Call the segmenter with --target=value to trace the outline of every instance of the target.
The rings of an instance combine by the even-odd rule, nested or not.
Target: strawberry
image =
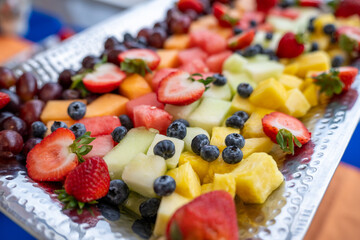
[[[1,92],[0,93],[0,109],[4,108],[10,101],[11,100],[8,94]]]
[[[360,1],[356,0],[343,0],[341,1],[337,1],[337,6],[335,6],[335,15],[338,17],[349,17],[353,15],[360,15]]]
[[[277,5],[278,1],[279,0],[256,0],[257,11],[264,12],[266,13],[267,12],[271,9]]]
[[[151,50],[147,49],[132,49],[123,52],[118,55],[118,58],[121,63],[121,70],[122,70],[128,73],[137,73],[143,76],[148,72],[150,72],[155,69],[156,69],[160,62],[160,58],[158,54],[155,52]]]
[[[228,7],[227,8],[224,4],[217,2],[216,1],[213,5],[213,14],[218,21],[219,25],[223,27],[232,27],[237,24],[238,20],[238,19],[233,17],[229,14]]]
[[[297,4],[302,7],[320,7],[324,1],[322,0],[298,0]]]
[[[205,85],[198,81],[193,81],[190,79],[190,75],[186,72],[180,70],[170,74],[165,78],[161,82],[158,89],[158,101],[166,104],[181,105],[187,105],[192,103],[201,98],[205,90]]]
[[[100,117],[96,117],[84,118],[76,122],[86,125],[85,126],[87,131],[91,132],[91,136],[94,137],[102,135],[107,135],[111,134],[113,130],[117,127],[122,125],[121,124],[119,118],[115,116],[98,116]]]
[[[180,0],[178,3],[178,9],[183,12],[186,12],[188,10],[193,10],[197,12],[198,13],[202,13],[204,11],[204,7],[203,3],[199,0]]]
[[[342,26],[337,28],[336,34],[339,40],[339,44],[342,49],[350,53],[354,52],[355,51],[360,51],[360,29],[356,27],[348,26]]]
[[[64,185],[66,193],[73,196],[78,201],[85,203],[94,201],[103,197],[107,194],[110,184],[110,178],[108,169],[107,165],[104,160],[100,157],[93,157],[88,159],[82,163],[69,173],[65,181]]]
[[[297,57],[303,53],[305,49],[305,47],[303,43],[303,39],[301,35],[299,34],[295,35],[294,33],[290,32],[288,32],[280,39],[277,50],[277,56],[280,58],[293,58]]]
[[[273,112],[268,114],[262,119],[263,131],[274,143],[278,143],[283,150],[287,152],[294,153],[294,143],[299,147],[311,140],[311,134],[305,126],[301,121],[293,117],[283,113],[279,112]]]
[[[157,90],[161,81],[167,76],[171,73],[177,71],[177,69],[175,68],[164,68],[157,70],[153,77],[151,81],[151,86],[154,92],[157,92]],[[180,53],[179,51],[179,55],[180,57]]]
[[[218,239],[234,240],[238,240],[238,231],[236,211],[234,201],[230,194],[224,191],[212,191],[196,198],[189,203],[183,206],[176,211],[168,223],[166,233],[167,240],[176,240],[174,239],[190,240],[194,239],[199,240],[220,240]]]
[[[255,30],[251,29],[243,32],[233,37],[228,40],[228,48],[232,50],[239,50],[248,47],[252,42],[255,36]]]
[[[358,69],[354,67],[346,66],[348,67],[342,67],[338,68],[339,73],[339,77],[341,81],[342,81],[344,85],[343,90],[349,90],[352,84],[355,80],[358,74]]]
[[[301,13],[299,9],[295,8],[286,8],[284,9],[280,8],[276,7],[278,8],[274,8],[269,11],[269,15],[278,16],[278,17],[287,18],[293,20],[297,20]]]
[[[122,71],[115,65],[110,63],[106,63],[97,67],[94,72],[86,74],[83,79],[83,83],[86,89],[92,92],[97,93],[105,93],[110,92],[118,88],[121,83],[125,78],[126,74]]]

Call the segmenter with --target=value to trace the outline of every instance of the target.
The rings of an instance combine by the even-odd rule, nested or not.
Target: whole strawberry
[[[278,1],[279,0],[256,0],[256,2],[257,10],[261,12],[267,12],[271,9],[277,5]]]
[[[303,53],[305,48],[302,34],[295,34],[291,32],[288,32],[283,36],[279,42],[278,46],[277,53],[276,53],[279,58],[293,58],[297,57]]]
[[[360,1],[358,0],[341,0],[343,1],[338,1],[338,3],[335,7],[335,15],[338,17],[349,17],[353,15],[359,15],[360,17]],[[335,3],[337,2],[336,0]]]
[[[107,165],[104,160],[100,157],[93,157],[88,159],[84,162],[79,165],[73,170],[69,173],[65,181],[64,185],[66,193],[73,196],[77,200],[84,203],[88,203],[104,197],[107,193],[109,189],[110,183],[110,178],[108,169]]]

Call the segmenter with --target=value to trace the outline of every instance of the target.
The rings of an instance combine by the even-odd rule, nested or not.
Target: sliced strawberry
[[[168,223],[166,231],[166,236],[168,240],[178,240],[180,235],[182,240],[221,240],[219,239],[228,240],[236,240],[239,238],[238,234],[237,215],[234,201],[230,194],[224,191],[212,191],[212,192],[204,194],[196,198],[187,204],[178,209],[173,215]]]
[[[154,92],[157,92],[160,82],[167,76],[171,73],[176,71],[179,69],[173,68],[163,68],[157,71],[156,72],[151,81],[151,85]],[[179,54],[180,56],[180,53]]]
[[[188,10],[193,10],[197,12],[198,13],[202,13],[204,11],[204,7],[201,1],[199,0],[180,0],[178,3],[178,9],[183,12],[186,12]]]
[[[212,55],[206,60],[206,64],[211,72],[215,72],[220,73],[222,72],[222,68],[223,64],[228,57],[232,55],[232,51],[227,50],[227,51],[222,52],[217,54]]]
[[[121,72],[120,68],[115,65],[111,63],[105,63],[96,68],[94,72],[86,74],[84,78],[83,77],[83,82],[87,90],[88,90],[95,93],[105,93],[110,92],[118,88],[122,81],[126,78],[126,74],[122,71]]]
[[[78,123],[81,123],[85,125],[87,131],[91,132],[91,136],[94,137],[102,135],[107,135],[111,134],[113,130],[117,127],[122,125],[121,124],[119,118],[115,116],[102,116],[98,117],[84,118],[78,121]]]
[[[149,129],[151,128],[159,130],[160,133],[166,135],[166,131],[170,124],[171,124],[172,116],[167,112],[165,110],[159,109],[153,106],[145,105],[141,105],[134,108],[134,125],[135,127],[139,127],[143,126]]]
[[[74,134],[69,129],[59,128],[48,136],[46,137],[29,152],[27,156],[27,162],[26,166],[27,168],[28,174],[33,180],[40,181],[60,181],[64,179],[68,173],[74,169],[78,164],[78,158],[76,154],[71,152],[69,146],[74,142],[75,138]]]
[[[228,40],[228,48],[232,50],[239,50],[248,47],[252,42],[255,36],[255,30],[251,29],[251,30],[244,31],[244,32],[233,37]]]
[[[305,48],[302,37],[300,34],[296,35],[292,32],[288,32],[280,39],[277,50],[277,53],[276,53],[279,58],[294,58],[299,56],[304,52]]]
[[[85,157],[83,158],[87,159],[95,156],[102,157],[106,155],[115,145],[115,143],[111,135],[103,135],[101,136],[97,136],[95,140],[89,144],[93,146],[92,150],[87,154],[83,156]]]
[[[213,14],[218,21],[219,25],[223,27],[232,27],[237,24],[237,23],[239,19],[237,18],[232,17],[229,12],[229,8],[225,5],[221,3],[217,2],[216,1],[213,5]]]
[[[264,12],[266,13],[267,12],[271,9],[277,5],[278,1],[279,0],[256,0],[257,11]]]
[[[8,94],[1,92],[0,93],[0,109],[4,108],[10,101],[11,100]]]
[[[301,121],[293,117],[283,113],[279,112],[272,112],[264,117],[262,120],[263,130],[266,135],[275,143],[277,143],[276,137],[279,131],[279,130],[283,129],[287,130],[292,133],[293,136],[297,138],[298,141],[302,144],[306,143],[311,139],[311,134],[305,126]]]
[[[340,47],[347,52],[360,51],[360,29],[356,27],[348,26],[342,26],[337,28],[337,30],[336,34],[339,40]]]
[[[147,49],[133,49],[120,53],[118,56],[118,58],[120,62],[124,62],[126,59],[131,60],[135,60],[135,59],[144,61],[150,70],[152,70],[156,69],[159,64],[161,59],[157,53],[151,50]]]
[[[274,8],[269,11],[269,15],[271,15],[279,17],[287,18],[293,20],[297,20],[300,15],[300,10],[295,8],[288,8],[282,9],[284,8],[280,8],[276,7],[278,8]]]
[[[339,77],[340,79],[344,84],[343,90],[349,90],[352,84],[355,80],[358,74],[358,69],[354,67],[346,66],[348,67],[342,67],[338,68],[339,73]]]
[[[164,109],[164,104],[159,102],[157,99],[157,94],[154,92],[150,92],[152,93],[149,93],[134,99],[127,102],[126,105],[126,111],[128,116],[133,119],[133,112],[135,107],[141,105],[147,105],[154,106],[160,109]]]
[[[191,74],[202,72],[208,72],[209,70],[206,64],[203,60],[199,59],[195,59],[191,61],[186,63],[187,64],[182,65],[179,69],[183,71],[187,72]]]
[[[298,0],[298,5],[302,7],[320,7],[324,1],[322,0]]]
[[[161,82],[158,91],[158,100],[163,103],[167,104],[180,105],[187,105],[192,103],[201,98],[205,90],[205,85],[197,81],[193,81],[189,79],[190,75],[183,71],[179,70],[179,71],[172,73]]]

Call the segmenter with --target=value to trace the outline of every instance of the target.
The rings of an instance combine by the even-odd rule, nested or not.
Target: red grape
[[[117,38],[116,38],[113,36],[109,37],[105,42],[104,47],[106,50],[112,50],[120,43]]]
[[[25,136],[27,135],[27,127],[25,121],[24,122],[21,118],[14,116],[12,116],[3,121],[2,125],[2,129],[5,130],[12,130],[18,132],[20,135]]]
[[[58,78],[58,83],[65,89],[67,89],[71,86],[72,82],[72,81],[71,77],[75,75],[76,73],[75,71],[70,69],[67,69],[60,73],[60,74]]]
[[[149,42],[150,46],[157,48],[162,48],[167,37],[167,35],[164,29],[160,28],[155,28],[149,39]]]
[[[143,37],[147,40],[145,41],[149,41],[150,37],[152,34],[153,33],[153,29],[149,28],[144,28],[140,30],[137,35],[137,38],[142,37]]]
[[[0,129],[2,129],[2,125],[3,121],[12,116],[14,116],[14,114],[10,112],[0,112]]]
[[[38,96],[40,97],[38,98],[42,100],[45,102],[52,100],[60,99],[62,94],[62,87],[60,84],[52,82],[48,83],[46,83],[40,90]]]
[[[21,106],[20,113],[20,118],[24,120],[29,127],[33,122],[38,121],[40,120],[40,116],[45,105],[43,101],[39,100],[32,100],[25,103],[25,104]]]
[[[0,131],[0,157],[6,157],[10,158],[15,156],[16,154],[20,153],[23,147],[23,139],[21,135],[18,132],[10,130],[2,130],[4,131]]]
[[[101,60],[99,58],[92,55],[85,57],[82,62],[82,66],[86,69],[93,69],[95,65],[96,64],[100,62]]]
[[[2,88],[9,89],[10,87],[15,85],[17,79],[16,78],[12,71],[10,69],[3,67],[0,66],[0,88]]]
[[[191,22],[191,18],[187,15],[185,15],[183,14],[173,18],[172,19],[169,26],[172,33],[177,34],[184,34],[188,32],[190,27]]]
[[[42,141],[42,139],[40,138],[29,138],[25,143],[22,150],[22,153],[25,157],[30,152],[32,148],[35,148],[33,147]]]
[[[62,94],[62,98],[66,100],[68,100],[79,99],[80,97],[80,92],[77,90],[72,89],[69,89],[65,90]]]
[[[16,84],[16,92],[22,101],[28,101],[34,98],[36,95],[38,91],[37,85],[37,81],[35,77],[32,73],[28,72],[27,72],[22,75],[21,75]]]
[[[10,102],[1,110],[6,111],[8,111],[13,113],[17,113],[19,111],[20,107],[21,101],[18,95],[11,91],[6,89],[0,89],[0,92],[3,92],[9,95],[10,99]]]

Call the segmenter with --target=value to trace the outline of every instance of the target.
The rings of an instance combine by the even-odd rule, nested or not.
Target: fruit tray
[[[289,155],[282,163],[280,167],[286,181],[261,205],[245,205],[237,204],[240,234],[241,239],[302,239],[306,233],[311,221],[352,135],[360,117],[360,102],[358,95],[360,88],[360,80],[358,77],[352,89],[343,94],[333,98],[310,111],[303,120],[306,125],[312,133],[312,140],[302,148],[297,150],[293,156]],[[59,186],[36,183],[28,177],[24,165],[16,160],[0,160],[0,210],[35,237],[39,239],[141,239],[141,232],[146,231],[135,217],[128,213],[121,212],[120,217],[110,213],[101,208],[93,210],[93,214],[85,213],[80,215],[72,211],[62,211],[62,205],[56,198],[53,189]],[[78,68],[82,58],[88,54],[100,54],[105,38],[111,35],[121,37],[124,32],[134,33],[144,26],[148,26],[161,18],[174,1],[154,0],[127,11],[104,22],[82,33],[67,41],[60,46],[49,50],[36,56],[15,69],[16,74],[20,75],[24,71],[32,71],[42,83],[55,80],[60,72],[66,68]]]

